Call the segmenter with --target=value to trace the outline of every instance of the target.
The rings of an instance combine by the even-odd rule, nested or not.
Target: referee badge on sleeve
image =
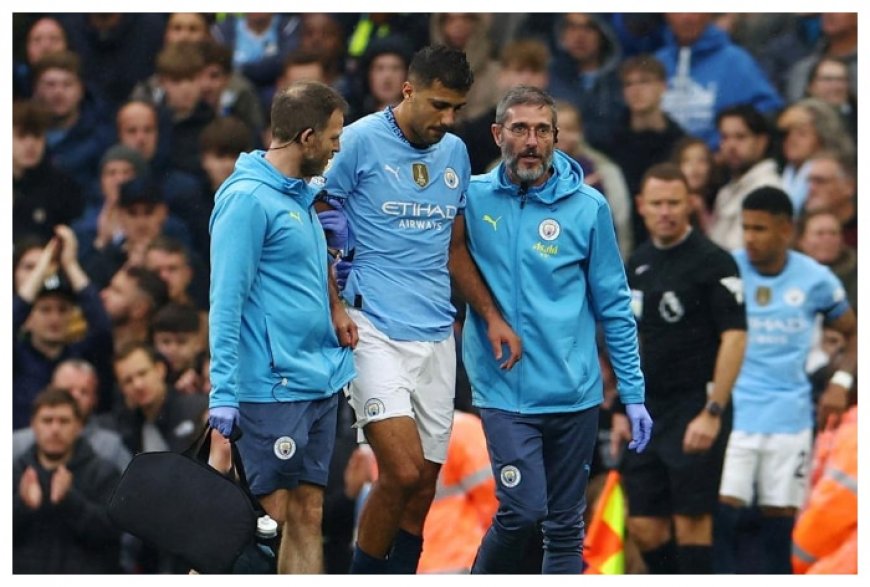
[[[632,311],[636,319],[641,319],[643,310],[643,291],[631,289],[631,301],[630,303]]]

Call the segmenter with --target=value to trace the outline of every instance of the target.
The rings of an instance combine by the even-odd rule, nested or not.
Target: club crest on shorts
[[[544,219],[539,226],[539,236],[546,241],[551,241],[556,239],[560,235],[561,229],[560,225],[555,219]]]
[[[505,487],[512,488],[517,486],[521,481],[522,476],[518,468],[512,465],[508,465],[503,467],[502,468],[500,474],[500,480]]]
[[[367,417],[375,417],[380,415],[385,412],[385,408],[384,403],[380,400],[376,398],[372,398],[367,401],[364,406],[364,412]]]
[[[456,173],[453,169],[448,167],[444,173],[444,180],[446,185],[451,189],[455,189],[459,183],[459,179]]]
[[[429,182],[429,176],[428,169],[426,165],[422,163],[414,163],[412,166],[412,176],[415,182],[419,187],[423,188],[427,186]]]
[[[292,458],[296,451],[296,443],[290,436],[282,436],[276,440],[273,446],[273,451],[276,457],[281,460],[288,460]]]

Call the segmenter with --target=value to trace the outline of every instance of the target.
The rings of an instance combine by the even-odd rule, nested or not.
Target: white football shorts
[[[364,441],[363,428],[370,422],[405,416],[413,418],[417,425],[425,459],[437,463],[445,463],[453,421],[456,365],[456,350],[453,332],[444,340],[437,342],[415,341],[398,341],[391,339],[377,328],[360,310],[348,308],[349,315],[358,327],[359,341],[353,353],[357,376],[349,385],[349,401],[355,412],[359,443]]]
[[[800,508],[804,503],[808,485],[812,454],[812,429],[807,429],[798,433],[763,434],[732,431],[727,446],[720,486],[720,496],[728,496],[736,498],[748,505],[752,503],[756,491],[759,506]]]

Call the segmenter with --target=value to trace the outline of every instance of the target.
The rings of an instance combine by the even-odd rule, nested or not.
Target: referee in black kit
[[[742,362],[746,341],[746,319],[741,279],[734,259],[691,225],[688,186],[680,168],[668,162],[652,166],[643,177],[637,204],[651,238],[637,249],[628,261],[627,274],[639,335],[642,367],[647,383],[647,407],[656,424],[649,447],[642,453],[626,452],[621,466],[630,512],[628,527],[651,573],[711,574],[712,570],[712,517],[717,506],[720,475],[731,424],[730,395]],[[624,416],[614,416],[613,451],[627,430]]]

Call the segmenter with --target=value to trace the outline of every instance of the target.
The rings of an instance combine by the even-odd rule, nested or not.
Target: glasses
[[[500,125],[517,138],[525,138],[529,137],[532,128],[524,124],[515,124],[511,126]],[[548,125],[541,125],[533,128],[536,138],[543,140],[549,139],[553,136],[554,128]]]
[[[824,82],[829,82],[844,83],[849,81],[847,76],[820,75],[815,78],[815,81]]]

